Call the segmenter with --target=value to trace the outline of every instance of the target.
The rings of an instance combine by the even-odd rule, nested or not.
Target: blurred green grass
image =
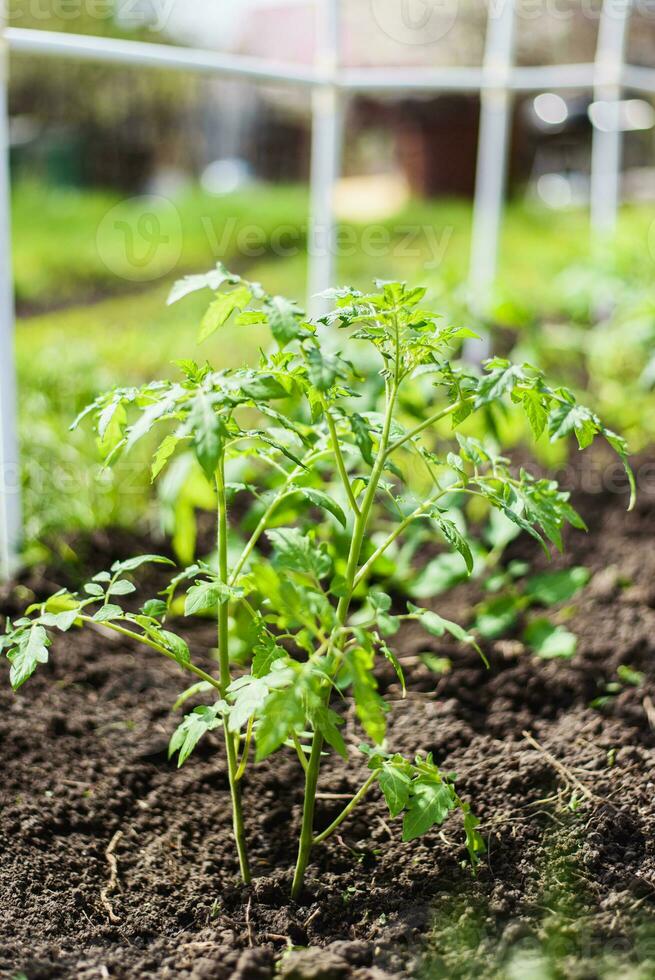
[[[170,362],[182,357],[208,358],[215,366],[236,366],[252,360],[266,339],[259,330],[226,328],[200,349],[194,344],[197,326],[208,297],[200,293],[171,308],[164,305],[168,288],[175,276],[209,268],[217,259],[265,285],[266,289],[304,301],[307,260],[307,191],[301,187],[256,187],[225,197],[213,197],[192,188],[175,197],[172,228],[163,221],[163,233],[177,235],[174,267],[165,248],[161,268],[156,252],[153,263],[126,264],[125,243],[120,234],[102,232],[114,215],[136,228],[143,206],[139,198],[122,202],[116,194],[99,191],[77,191],[29,183],[15,187],[13,197],[14,274],[19,311],[33,313],[19,319],[16,332],[27,542],[38,557],[37,541],[61,539],[61,533],[113,524],[131,525],[143,515],[151,498],[146,460],[139,456],[118,470],[115,480],[99,471],[93,437],[87,430],[69,434],[69,422],[96,393],[115,384],[136,383],[175,371]],[[470,203],[461,201],[411,202],[391,218],[367,223],[340,224],[338,280],[366,287],[373,278],[403,278],[427,285],[434,308],[461,315],[461,285],[466,278],[471,221]],[[558,274],[569,265],[585,261],[590,252],[588,217],[582,210],[555,213],[518,203],[508,205],[503,232],[497,310],[517,325],[543,314],[557,316],[561,301]],[[614,270],[636,281],[652,280],[654,265],[648,241],[655,208],[624,208],[612,260]]]

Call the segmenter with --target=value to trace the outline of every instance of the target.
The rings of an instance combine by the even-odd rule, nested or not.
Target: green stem
[[[251,879],[248,860],[239,779],[239,765],[237,757],[237,735],[229,730],[227,714],[223,719],[223,725],[228,767],[228,775],[232,806],[233,829],[242,879],[247,884]],[[222,457],[216,470],[216,482],[218,505],[218,530],[217,537],[219,582],[228,585],[228,535],[227,512],[224,472],[224,459]],[[228,630],[229,607],[227,602],[218,602],[218,642],[220,683],[224,698],[231,681]]]
[[[346,571],[346,586],[337,606],[336,615],[338,630],[345,625],[349,609],[364,536],[380,479],[384,468],[397,392],[397,385],[393,383],[387,389],[387,401],[384,424],[378,452],[360,510],[356,515]],[[321,754],[324,742],[322,735],[315,731],[310,755],[305,776],[305,789],[302,822],[298,853],[292,887],[292,898],[297,899],[302,890],[306,870],[314,841],[313,832],[316,793],[321,761]],[[327,688],[326,701],[329,705],[331,687]],[[344,635],[338,631],[337,636]]]
[[[303,888],[305,872],[308,864],[313,844],[313,828],[316,794],[323,743],[323,738],[317,730],[314,734],[313,744],[306,771],[304,803],[298,854],[291,891],[291,896],[294,900],[298,898]]]
[[[445,408],[438,411],[408,431],[388,446],[386,453],[387,458],[397,449],[432,425],[456,411],[472,400],[472,396],[462,398]]]
[[[328,426],[332,446],[340,475],[351,509],[355,515],[359,515],[360,509],[354,496],[351,484],[340,447],[336,426],[325,399],[323,399],[323,407]]]
[[[364,797],[376,779],[377,773],[373,772],[335,820],[323,831],[313,838],[313,844],[319,844],[328,838],[341,824]]]
[[[364,579],[378,558],[382,556],[387,549],[406,529],[414,520],[424,515],[425,511],[441,497],[457,488],[449,487],[442,490],[428,499],[403,520],[376,550],[356,574],[354,581],[355,587]]]
[[[302,475],[303,470],[313,463],[329,455],[327,451],[323,450],[312,454],[303,460],[303,466],[296,467],[288,476],[279,489],[280,491],[266,508],[240,556],[229,579],[229,585],[234,585],[261,535],[265,531],[274,512],[279,505],[286,497],[291,495],[288,488],[293,481]]]

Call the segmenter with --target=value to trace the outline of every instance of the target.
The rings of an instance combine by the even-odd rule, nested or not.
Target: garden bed
[[[255,879],[251,887],[241,886],[230,833],[227,780],[215,735],[208,735],[183,770],[167,762],[167,743],[175,722],[169,711],[180,689],[177,670],[118,638],[83,631],[57,637],[49,665],[15,696],[7,685],[0,687],[3,768],[0,831],[0,976],[42,978],[268,978],[288,947],[328,947],[328,953],[310,955],[312,974],[290,956],[281,967],[287,976],[379,978],[410,975],[422,967],[429,976],[519,976],[523,960],[555,962],[562,976],[596,977],[616,963],[639,959],[652,977],[655,933],[655,592],[655,496],[645,490],[630,514],[620,496],[581,495],[576,503],[594,534],[570,533],[563,563],[588,565],[593,575],[567,624],[579,637],[578,652],[571,662],[538,660],[511,637],[485,645],[492,667],[487,672],[474,653],[408,627],[395,646],[407,663],[408,695],[403,700],[392,668],[380,670],[380,684],[391,700],[389,747],[409,754],[426,750],[458,774],[458,790],[481,818],[489,848],[476,879],[467,868],[458,819],[407,845],[381,802],[354,814],[314,856],[301,902],[289,904],[290,819],[298,825],[302,794],[296,759],[270,759],[246,775],[247,821]],[[317,827],[328,825],[362,781],[361,773],[332,757],[322,770]],[[481,587],[471,582],[433,604],[443,614],[465,623]],[[33,575],[4,591],[0,611],[10,615],[25,604],[25,587],[45,596],[53,583]],[[627,684],[601,708],[590,707],[622,664],[646,675],[639,685]],[[97,535],[92,542],[93,563],[104,568],[129,543]],[[184,633],[193,651],[213,642],[213,625],[200,621]],[[451,673],[432,674],[417,655],[428,649],[454,660]],[[544,564],[533,541],[518,539],[510,556]],[[497,974],[501,964],[513,963],[519,972]],[[356,739],[355,726],[347,721],[345,738]]]

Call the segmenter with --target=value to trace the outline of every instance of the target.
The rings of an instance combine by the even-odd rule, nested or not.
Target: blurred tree
[[[186,73],[95,64],[14,54],[11,62],[10,85],[10,112],[13,119],[13,159],[15,175],[36,174],[58,183],[100,184],[128,191],[141,189],[157,169],[193,170],[202,154],[202,127],[193,125],[200,117],[200,81]],[[8,18],[10,26],[167,43],[154,11],[132,2],[128,8],[118,0],[63,0],[41,4],[30,0],[8,0]]]

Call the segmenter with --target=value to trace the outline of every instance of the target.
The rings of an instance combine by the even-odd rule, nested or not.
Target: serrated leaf
[[[214,409],[214,404],[205,391],[199,391],[195,397],[188,419],[192,432],[192,441],[196,456],[205,476],[212,481],[223,450],[225,439],[225,424],[223,420]]]
[[[409,800],[411,781],[409,776],[392,763],[385,762],[379,771],[377,778],[389,810],[391,817],[397,817],[405,808]]]
[[[266,305],[269,325],[272,335],[279,345],[281,349],[300,335],[300,320],[301,312],[294,303],[281,296],[273,296]]]
[[[323,354],[317,347],[313,347],[306,353],[308,368],[308,373],[310,381],[319,391],[324,392],[330,389],[334,383],[339,373],[339,363],[336,357],[330,354]]]
[[[154,454],[151,466],[151,483],[155,480],[164,468],[175,451],[180,440],[179,437],[173,434],[167,434]]]
[[[412,841],[430,830],[433,826],[442,824],[456,804],[454,792],[449,784],[428,779],[419,778],[412,785],[412,793],[407,805],[407,811],[404,818],[402,838],[404,842]]]
[[[185,596],[185,615],[188,616],[214,609],[220,603],[228,601],[236,593],[227,586],[217,581],[210,582],[200,582],[190,588]]]
[[[265,679],[247,675],[230,685],[228,689],[231,702],[228,720],[228,728],[234,732],[240,731],[247,723],[263,706],[269,693],[269,687]]]
[[[261,677],[269,673],[274,662],[287,654],[282,647],[278,646],[274,639],[270,634],[266,634],[255,646],[253,651],[252,672],[255,677]]]
[[[364,461],[370,466],[374,466],[373,449],[373,442],[371,436],[369,423],[359,414],[355,412],[350,414],[348,418],[355,440]]]
[[[14,691],[18,690],[22,685],[34,672],[37,666],[48,661],[48,648],[51,642],[45,629],[39,625],[33,625],[30,629],[20,634],[16,646],[10,647],[7,657],[11,665],[10,670],[10,682]]]
[[[535,440],[538,440],[543,433],[546,426],[548,416],[541,397],[537,391],[533,390],[528,390],[523,395],[522,402],[524,410],[532,431]]]
[[[178,751],[178,768],[182,766],[196,746],[204,734],[215,729],[221,725],[223,711],[226,707],[224,701],[219,701],[211,706],[199,706],[190,714],[185,717],[173,734],[170,740],[168,754],[169,758]]]
[[[373,652],[362,648],[356,648],[348,652],[347,660],[352,676],[352,687],[355,704],[356,712],[364,730],[376,745],[382,744],[386,731],[386,713],[387,707],[377,691],[377,684],[373,672]]]
[[[320,732],[324,739],[344,760],[348,760],[348,753],[346,745],[338,727],[339,725],[343,724],[343,719],[335,712],[323,705],[321,705],[312,712],[311,719],[316,730]]]
[[[217,291],[225,281],[234,282],[239,278],[227,272],[219,263],[216,268],[204,274],[187,275],[173,284],[167,299],[167,305],[171,305],[190,294],[196,291],[207,288]]]
[[[211,303],[202,319],[201,326],[197,339],[198,344],[202,343],[212,335],[217,329],[223,325],[236,310],[243,310],[251,300],[252,295],[249,287],[243,284],[228,292],[220,293]]]

